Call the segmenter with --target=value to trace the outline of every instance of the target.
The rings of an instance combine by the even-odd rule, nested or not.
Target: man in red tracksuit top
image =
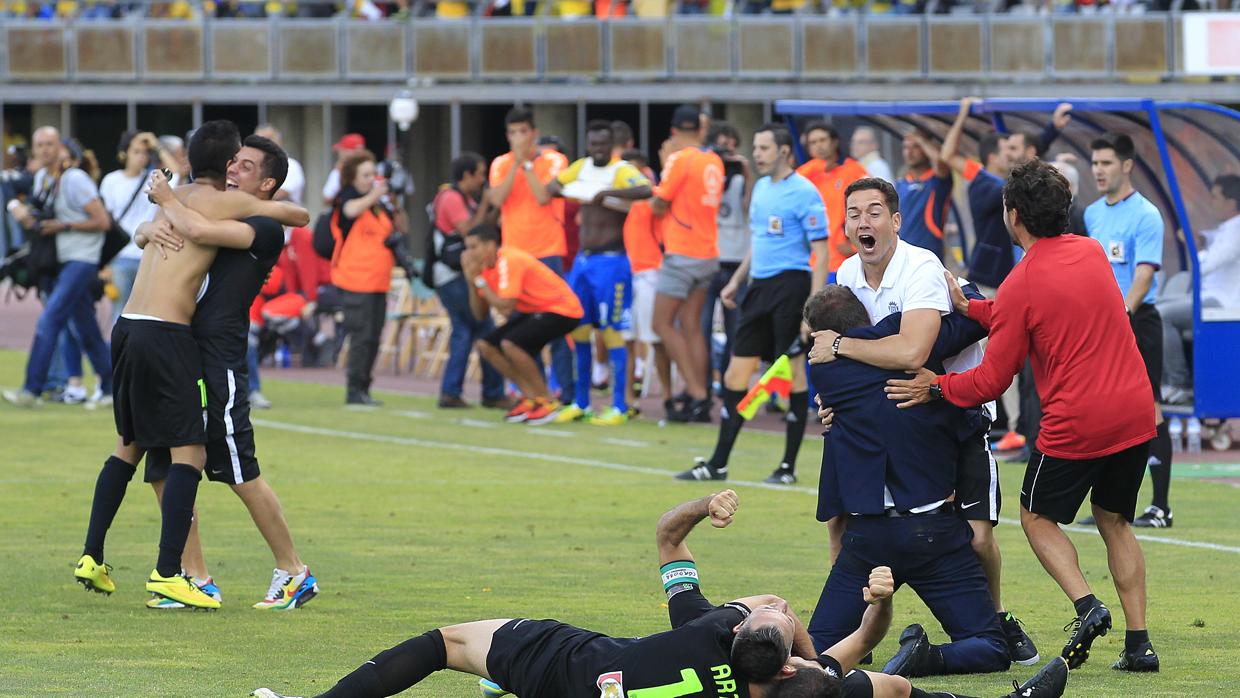
[[[1093,514],[1107,549],[1108,561],[1128,626],[1123,653],[1112,668],[1125,671],[1158,671],[1159,663],[1146,631],[1145,559],[1131,528],[1151,440],[1156,436],[1154,409],[1148,398],[1151,389],[1124,304],[1103,249],[1096,240],[1066,234],[1071,196],[1068,184],[1055,168],[1036,159],[1015,169],[1004,188],[1005,221],[1012,238],[1027,254],[999,288],[994,301],[967,301],[949,273],[954,308],[988,328],[990,338],[982,365],[964,373],[936,376],[924,368],[914,380],[891,382],[887,393],[903,407],[942,398],[962,407],[972,407],[1000,397],[1030,355],[1043,411],[1041,430],[1021,490],[1021,521],[1029,542],[1045,569],[1075,604],[1077,617],[1062,655],[1073,670],[1087,659],[1091,643],[1111,628],[1110,612],[1092,593],[1080,568],[1075,547],[1055,522],[1069,524],[1089,491]]]

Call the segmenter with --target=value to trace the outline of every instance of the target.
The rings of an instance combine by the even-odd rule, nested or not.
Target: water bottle
[[[1197,454],[1201,453],[1201,423],[1196,417],[1192,417],[1187,421],[1186,434],[1186,449],[1189,454]]]
[[[1183,424],[1179,417],[1172,417],[1169,421],[1168,428],[1171,444],[1172,453],[1177,454],[1182,453],[1183,445],[1182,439],[1183,435]]]

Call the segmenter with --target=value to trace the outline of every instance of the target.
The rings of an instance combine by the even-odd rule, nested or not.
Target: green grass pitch
[[[142,583],[155,560],[159,514],[151,490],[135,477],[106,547],[119,591],[110,597],[84,593],[71,577],[88,518],[94,479],[115,438],[110,412],[56,406],[23,412],[0,404],[3,458],[0,476],[0,696],[156,697],[163,696],[243,697],[258,685],[295,695],[314,695],[378,651],[437,625],[491,617],[551,617],[618,636],[643,635],[667,628],[652,536],[658,515],[679,502],[708,493],[712,485],[673,482],[669,476],[710,450],[716,431],[706,427],[658,427],[649,419],[616,429],[581,426],[534,428],[502,424],[494,411],[439,412],[430,398],[384,395],[386,408],[364,412],[343,409],[340,388],[282,382],[273,371],[265,387],[277,408],[256,415],[259,453],[264,472],[282,499],[299,551],[321,581],[322,594],[302,611],[264,614],[249,607],[265,593],[273,560],[239,500],[225,486],[203,483],[198,500],[207,559],[224,595],[224,609],[213,614],[147,611]],[[1146,541],[1151,635],[1162,658],[1162,674],[1128,677],[1108,669],[1122,647],[1123,618],[1098,536],[1074,532],[1088,580],[1115,615],[1116,631],[1095,643],[1091,661],[1072,675],[1067,695],[1097,698],[1140,696],[1237,696],[1235,653],[1240,646],[1240,489],[1195,478],[1177,478],[1172,487],[1177,527],[1151,536],[1215,544],[1214,550]],[[703,526],[690,537],[707,595],[718,602],[763,591],[781,594],[807,619],[827,573],[826,529],[813,518],[820,440],[807,438],[800,459],[801,485],[786,492],[753,486],[774,466],[783,442],[776,434],[744,433],[731,468],[742,504],[734,526],[722,532]],[[1060,651],[1073,608],[1035,560],[1018,525],[1000,525],[1006,600],[1047,658]],[[1033,670],[1019,667],[1007,674],[917,681],[924,688],[998,697]],[[900,591],[892,634],[876,652],[880,665],[892,653],[900,627],[922,621],[936,642],[945,637],[911,590]],[[476,696],[476,680],[444,672],[407,693],[416,696]],[[1022,464],[1004,463],[1004,518],[1015,519]],[[0,352],[1,371],[11,385],[22,372],[23,355]]]

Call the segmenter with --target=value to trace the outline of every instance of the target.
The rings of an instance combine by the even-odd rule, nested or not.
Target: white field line
[[[444,449],[577,465],[587,467],[655,476],[670,479],[672,473],[662,469],[577,457],[479,445],[437,441],[417,438],[332,429],[261,419],[252,419],[253,424],[272,429],[297,433],[388,444]],[[1230,546],[1206,542],[1152,536],[1138,533],[1136,539],[1146,542],[1202,549],[1235,554],[1240,554],[1240,546]],[[791,491],[814,496],[818,494],[816,489],[807,487],[766,484],[762,482],[728,479],[726,485],[777,491]],[[1074,526],[1064,526],[1063,530],[1070,533],[1098,535],[1096,529]],[[1001,524],[1020,525],[1017,520],[1001,519]],[[495,426],[489,422],[485,426]]]

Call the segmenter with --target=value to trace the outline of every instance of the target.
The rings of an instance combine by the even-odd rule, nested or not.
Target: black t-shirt
[[[251,217],[242,221],[255,230],[254,242],[248,250],[220,248],[208,272],[206,291],[198,303],[191,325],[193,334],[199,345],[204,363],[214,366],[227,367],[244,366],[249,326],[249,308],[279,257],[284,245],[283,227],[273,219],[265,217]]]

